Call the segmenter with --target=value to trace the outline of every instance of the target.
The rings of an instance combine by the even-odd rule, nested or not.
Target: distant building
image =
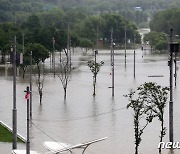
[[[138,11],[142,11],[142,8],[140,7],[135,7],[135,10]]]
[[[99,39],[97,43],[99,44],[97,44],[98,48],[103,48],[104,47],[104,43],[103,39]]]

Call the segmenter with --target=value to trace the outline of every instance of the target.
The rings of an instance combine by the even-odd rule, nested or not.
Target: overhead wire
[[[126,109],[126,107],[122,107],[122,108],[110,110],[110,111],[100,113],[93,115],[86,116],[78,118],[74,118],[61,120],[60,121],[58,120],[52,120],[48,121],[50,120],[46,120],[32,119],[36,121],[53,122],[68,122],[80,120],[91,118],[96,117],[102,116],[108,114],[119,111],[125,109]]]

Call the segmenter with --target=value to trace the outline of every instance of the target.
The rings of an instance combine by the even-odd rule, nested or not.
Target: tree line
[[[103,39],[106,43],[110,42],[110,31],[112,27],[114,31],[114,40],[118,43],[123,43],[125,35],[125,28],[127,33],[127,38],[134,41],[134,36],[136,37],[136,41],[140,43],[140,36],[137,31],[137,27],[131,22],[127,20],[120,15],[115,13],[98,15],[89,15],[85,14],[80,11],[75,13],[75,12],[71,10],[66,13],[62,12],[59,8],[54,10],[41,13],[33,14],[28,17],[26,21],[18,23],[10,22],[5,22],[0,24],[0,49],[2,54],[2,58],[3,62],[4,55],[10,52],[10,49],[12,45],[13,36],[16,35],[17,37],[17,51],[22,53],[23,47],[26,52],[26,47],[28,47],[28,44],[34,43],[38,43],[45,47],[47,50],[52,51],[52,38],[55,37],[55,49],[59,51],[63,50],[63,49],[67,48],[67,44],[68,24],[70,28],[71,47],[76,47],[91,48],[95,45],[97,41],[97,37]]]
[[[140,24],[141,26],[146,25],[147,27],[147,18],[152,16],[156,13],[162,10],[173,7],[178,7],[180,6],[180,2],[177,0],[168,1],[166,0],[130,0],[126,1],[122,0],[121,1],[117,0],[100,0],[102,1],[96,0],[66,0],[68,1],[60,0],[23,0],[25,1],[19,0],[14,1],[10,0],[1,0],[0,3],[0,22],[15,21],[25,20],[29,14],[33,13],[44,12],[52,10],[56,8],[63,10],[64,12],[68,11],[72,9],[79,10],[88,14],[108,13],[117,12],[129,20],[137,24],[138,25]],[[136,9],[136,7],[140,7],[140,9]]]
[[[149,42],[149,46],[150,45],[152,50],[157,51],[167,51],[169,42],[170,42],[170,38],[171,32],[170,34],[170,29],[173,29],[173,37],[172,35],[173,41],[178,42],[180,43],[180,25],[179,27],[180,19],[180,15],[179,17],[180,12],[180,8],[172,8],[174,9],[169,9],[161,11],[154,15],[153,19],[151,20],[150,25],[151,32],[145,35],[144,40],[144,42]]]

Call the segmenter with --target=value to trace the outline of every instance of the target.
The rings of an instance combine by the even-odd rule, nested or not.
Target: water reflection
[[[175,154],[174,149],[170,149],[168,153],[169,154]]]

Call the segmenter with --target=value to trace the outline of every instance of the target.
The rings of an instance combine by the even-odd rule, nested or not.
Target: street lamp
[[[13,118],[12,116],[13,130],[13,142],[12,149],[17,149],[17,116],[16,101],[16,36],[14,36],[13,47],[13,107],[12,114]]]
[[[27,99],[27,134],[26,149],[26,154],[30,154],[30,145],[29,132],[29,128],[30,114],[29,115],[30,111],[29,97],[30,91],[28,86],[24,92],[26,92],[25,99]]]
[[[98,53],[98,50],[96,50],[94,51],[95,61],[95,84],[96,82],[97,73],[96,66],[97,64],[96,63],[97,57],[96,57]]]
[[[32,119],[32,51],[30,51],[30,92],[31,90],[30,97],[30,116]]]
[[[170,60],[168,62],[169,67],[170,71],[170,94],[169,109],[169,138],[170,142],[173,142],[173,55],[179,52],[179,43],[172,43],[172,42],[171,40],[170,47]],[[171,28],[171,38],[172,36],[172,31],[173,31]]]

